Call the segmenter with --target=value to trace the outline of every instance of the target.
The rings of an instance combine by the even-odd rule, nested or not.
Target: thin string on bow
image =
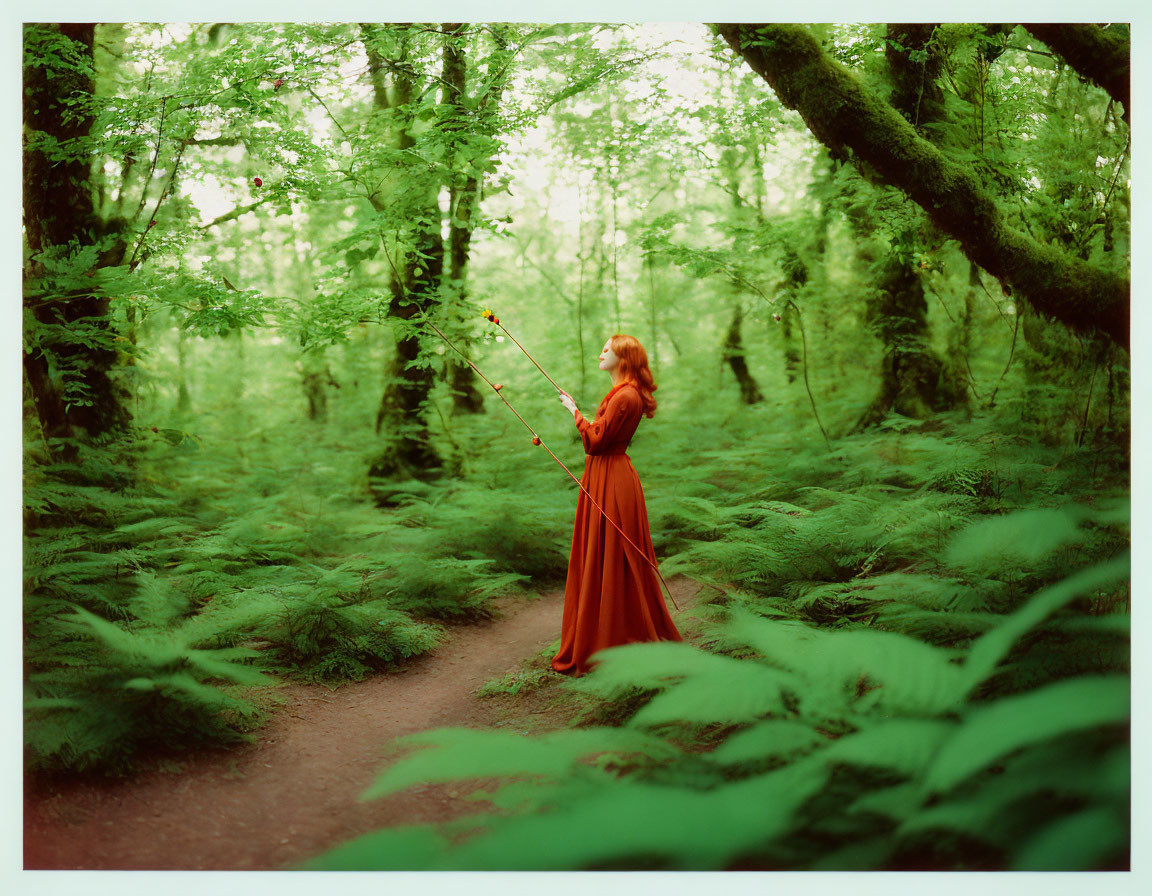
[[[492,383],[468,357],[424,314],[423,319],[413,318],[415,322],[428,324],[453,351],[460,355],[482,380],[487,383],[532,434],[533,445],[543,446],[609,522],[617,529],[624,538],[655,571],[677,610],[680,609],[658,567],[647,554],[636,545],[623,530],[606,512],[580,481],[532,429],[532,428],[501,393],[503,385]],[[533,358],[534,363],[558,391],[562,391]],[[493,322],[499,324],[499,319],[486,310],[484,316]],[[531,360],[531,356],[513,337],[513,340]]]
[[[489,309],[485,309],[482,313],[482,316],[500,327],[508,336],[532,362],[556,389],[559,392],[563,393],[563,391],[547,373],[529,352],[515,338],[500,321],[498,317]]]

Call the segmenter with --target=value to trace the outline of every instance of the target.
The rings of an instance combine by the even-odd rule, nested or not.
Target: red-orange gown
[[[599,649],[634,642],[662,640],[683,641],[668,611],[658,575],[589,499],[583,490],[579,490],[563,610],[560,648],[550,663],[555,671],[580,676],[596,664],[589,658]],[[625,381],[614,386],[602,401],[594,421],[590,423],[577,410],[574,416],[587,456],[581,484],[650,560],[656,562],[641,483],[632,462],[625,452],[643,414],[642,398],[635,384]]]

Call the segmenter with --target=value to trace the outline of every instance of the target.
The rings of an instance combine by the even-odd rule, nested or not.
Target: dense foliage
[[[512,683],[487,687],[515,698],[540,689],[589,709],[571,728],[539,734],[448,728],[410,736],[365,799],[433,780],[496,779],[488,810],[449,826],[383,830],[315,858],[307,867],[358,869],[1121,869],[1129,863],[1129,367],[1113,309],[1060,301],[1064,269],[1126,285],[1129,265],[1129,128],[1114,96],[1021,26],[814,25],[763,36],[744,55],[704,24],[169,24],[25,25],[24,538],[25,745],[28,769],[128,774],[148,751],[251,739],[289,678],[335,685],[404,663],[490,613],[491,598],[563,585],[576,488],[496,396],[423,322],[433,320],[474,360],[550,447],[577,473],[582,443],[549,383],[479,310],[491,307],[587,414],[611,385],[595,363],[607,335],[628,331],[645,343],[658,385],[656,417],[642,422],[629,452],[642,478],[662,573],[687,573],[705,588],[696,643],[622,645],[584,679],[558,681],[541,653]],[[982,217],[968,231],[889,175],[877,147],[898,144],[975,183]],[[973,255],[1031,245],[1058,264],[992,276]],[[824,126],[813,117],[837,103],[813,71],[858,99],[861,113]],[[820,64],[788,70],[795,45]],[[993,221],[996,246],[969,231]]]

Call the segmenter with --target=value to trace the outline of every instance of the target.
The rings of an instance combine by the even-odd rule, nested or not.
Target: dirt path
[[[482,810],[485,804],[456,797],[456,784],[422,786],[363,804],[355,801],[388,763],[382,753],[393,737],[450,724],[483,728],[500,722],[500,700],[475,696],[480,685],[516,669],[559,637],[564,592],[558,589],[536,599],[507,597],[496,600],[497,618],[473,625],[452,627],[450,639],[402,668],[330,691],[325,687],[288,684],[281,691],[289,700],[260,732],[257,744],[201,753],[176,771],[149,770],[125,781],[59,780],[24,793],[24,869],[193,870],[279,870],[354,837],[386,826],[448,820]],[[671,612],[683,632],[700,585],[678,575],[667,582],[681,610]],[[535,713],[531,699],[508,703],[520,713]],[[533,715],[534,728],[549,721]]]

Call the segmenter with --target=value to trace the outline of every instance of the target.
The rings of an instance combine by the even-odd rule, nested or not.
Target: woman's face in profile
[[[618,356],[614,353],[611,343],[611,339],[607,339],[600,356],[599,368],[610,373],[618,364]]]

